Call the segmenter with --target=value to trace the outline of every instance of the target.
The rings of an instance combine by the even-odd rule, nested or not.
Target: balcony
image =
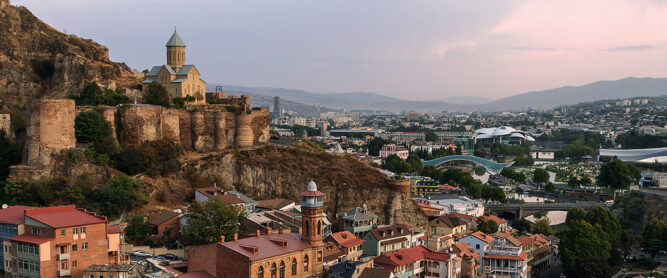
[[[56,256],[58,256],[58,260],[65,260],[70,259],[70,253],[61,253]]]
[[[65,270],[59,270],[58,272],[58,276],[70,276],[71,274],[71,270],[69,269]]]

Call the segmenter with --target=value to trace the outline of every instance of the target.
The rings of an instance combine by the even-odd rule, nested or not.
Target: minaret
[[[166,44],[167,52],[167,64],[171,66],[183,66],[185,63],[185,49],[186,45],[174,29],[174,33]]]
[[[315,182],[311,180],[308,184],[306,190],[299,195],[302,197],[301,207],[302,221],[302,240],[309,241],[311,245],[318,246],[323,244],[323,200],[324,194],[318,191]]]

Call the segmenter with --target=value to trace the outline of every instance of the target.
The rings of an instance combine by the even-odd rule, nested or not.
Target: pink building
[[[380,157],[385,158],[386,158],[391,155],[396,155],[400,158],[404,160],[409,156],[409,150],[404,146],[393,144],[385,144],[381,149],[379,153]]]

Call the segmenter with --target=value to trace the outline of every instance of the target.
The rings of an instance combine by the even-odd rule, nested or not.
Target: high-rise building
[[[282,107],[280,103],[280,97],[276,96],[274,99],[273,113],[277,116],[281,117],[283,113],[283,111]]]

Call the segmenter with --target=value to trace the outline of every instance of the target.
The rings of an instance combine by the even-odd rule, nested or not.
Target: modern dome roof
[[[174,33],[166,44],[166,47],[184,47],[186,46],[182,39],[181,38],[177,33],[175,29],[174,32]]]

